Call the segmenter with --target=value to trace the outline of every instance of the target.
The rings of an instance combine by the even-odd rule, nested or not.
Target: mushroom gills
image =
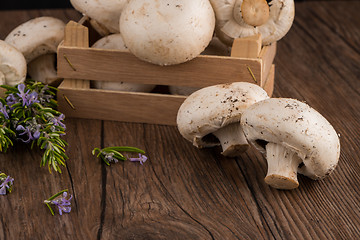
[[[293,189],[298,187],[299,185],[297,177],[297,171],[299,166],[302,162],[302,160],[297,154],[297,153],[285,147],[280,144],[272,143],[268,143],[266,146],[266,155],[268,166],[268,170],[267,175],[265,178],[265,182],[271,186],[278,189]]]
[[[219,129],[213,133],[219,140],[223,151],[222,154],[225,156],[229,157],[233,157],[237,156],[246,151],[249,146],[249,145],[246,138],[244,134],[241,126],[239,122],[235,122],[223,127]]]

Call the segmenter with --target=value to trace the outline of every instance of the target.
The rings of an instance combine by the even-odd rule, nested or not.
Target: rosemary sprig
[[[4,173],[0,172],[0,195],[5,195],[8,193],[6,192],[11,193],[13,185],[14,180],[13,178],[9,176]]]
[[[123,161],[127,160],[134,161],[139,161],[142,165],[147,159],[148,158],[144,155],[145,153],[144,151],[138,148],[125,146],[118,146],[120,147],[114,146],[116,147],[107,147],[102,149],[98,148],[94,148],[92,152],[93,155],[95,155],[97,151],[99,153],[95,156],[100,158],[108,165],[110,165],[110,162],[118,162],[118,160],[122,160]],[[130,152],[137,153],[139,154],[139,158],[128,158],[124,156],[121,152]]]
[[[26,143],[31,143],[31,147],[37,146],[44,151],[40,164],[40,166],[48,165],[49,171],[54,170],[61,173],[61,166],[65,166],[65,160],[69,158],[65,155],[65,146],[68,144],[61,138],[65,133],[66,126],[63,122],[65,116],[56,110],[57,106],[57,102],[54,98],[56,94],[57,89],[39,82],[28,80],[24,83],[20,84],[14,87],[5,85],[0,86],[7,90],[5,99],[0,98],[0,152],[5,152],[12,145],[14,140],[20,140]]]
[[[70,194],[70,198],[67,198],[68,190],[66,189],[57,193],[46,200],[44,200],[44,204],[48,207],[52,215],[54,216],[55,214],[50,204],[56,205],[58,208],[60,216],[62,213],[63,212],[69,213],[71,210],[71,201],[72,197]],[[59,196],[62,195],[62,196],[60,199]]]

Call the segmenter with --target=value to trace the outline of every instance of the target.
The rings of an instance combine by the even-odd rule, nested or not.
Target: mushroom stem
[[[303,161],[297,155],[294,151],[290,150],[279,144],[271,143],[266,144],[266,156],[268,164],[268,170],[267,175],[265,178],[265,182],[271,186],[278,189],[293,189],[298,187],[299,185],[297,178],[297,171],[299,164]]]
[[[39,81],[45,84],[50,84],[50,85],[58,79],[56,69],[55,70],[56,54],[49,54],[41,55],[29,63],[28,64],[28,75],[33,79],[37,81]]]
[[[222,147],[223,152],[221,153],[225,156],[230,157],[238,156],[241,153],[245,152],[249,146],[249,145],[244,134],[241,126],[239,122],[237,122],[228,125],[219,129],[213,133],[219,140]]]
[[[269,18],[269,10],[270,12],[269,6],[266,0],[243,0],[241,7],[241,9],[242,17],[245,23],[252,26],[260,26],[267,22]]]

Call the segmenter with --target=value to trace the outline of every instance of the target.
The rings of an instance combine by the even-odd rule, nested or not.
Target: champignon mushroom
[[[173,1],[157,0],[159,1],[147,0],[132,0],[124,9],[120,18],[120,29],[125,43],[133,54],[139,58],[145,61],[160,65],[169,65],[182,63],[191,60],[200,54],[206,47],[212,38],[215,25],[215,18],[213,10],[208,0],[193,0]]]
[[[114,90],[124,91],[139,92],[150,92],[155,86],[156,85],[147,84],[143,84],[131,83],[119,81],[93,81],[92,83],[94,87],[95,88],[99,89]],[[128,52],[128,49],[124,43],[121,34],[111,34],[96,41],[92,46],[92,48],[105,49],[114,49]]]
[[[292,25],[295,13],[294,0],[274,0],[270,1],[264,0],[210,0],[215,12],[216,18],[216,35],[226,44],[231,45],[234,39],[237,38],[252,36],[260,33],[262,36],[262,41],[263,45],[267,45],[271,43],[279,40],[288,32]]]
[[[26,61],[22,53],[14,47],[2,40],[0,40],[0,84],[8,84],[6,85],[14,86],[25,81],[26,75]]]
[[[242,131],[240,123],[241,116],[245,109],[257,102],[268,98],[267,93],[259,86],[251,83],[243,82],[237,82],[229,84],[221,84],[203,88],[189,95],[178,110],[177,119],[177,126],[180,133],[184,138],[193,143],[193,145],[199,148],[206,147],[211,147],[221,145],[223,150],[222,154],[225,156],[235,156],[243,152],[248,148],[248,144]]]
[[[30,20],[20,25],[11,31],[5,39],[7,43],[12,45],[23,53],[30,69],[29,68],[28,74],[35,80],[49,84],[56,79],[56,71],[55,62],[57,47],[64,37],[64,29],[65,25],[63,21],[53,17],[39,17]],[[41,57],[41,56],[49,54],[51,55]]]
[[[268,171],[264,181],[274,188],[283,189],[292,189],[298,187],[297,172],[315,180],[323,178],[331,173],[337,165],[340,153],[340,144],[338,136],[331,124],[318,112],[306,104],[295,99],[281,98],[271,98],[254,104],[247,109],[242,116],[241,123],[246,137],[252,145],[266,155],[268,166]]]
[[[90,23],[99,34],[103,36],[107,35],[111,33],[119,33],[119,21],[121,13],[123,9],[130,0],[100,0],[102,1],[94,0],[70,0],[73,7],[77,10],[90,18]]]
[[[56,54],[52,53],[48,53],[40,56],[36,58],[27,65],[27,70],[28,74],[32,79],[45,83],[45,84],[56,85],[58,84],[60,79],[57,77],[56,64]]]

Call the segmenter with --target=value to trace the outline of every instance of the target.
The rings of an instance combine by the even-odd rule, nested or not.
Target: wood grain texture
[[[123,81],[146,84],[173,85],[183,86],[202,87],[222,83],[238,81],[254,82],[247,69],[247,65],[251,68],[256,78],[261,80],[261,61],[257,59],[246,59],[215,56],[200,56],[188,62],[177,65],[165,66],[160,66],[145,62],[140,60],[130,53],[117,50],[65,47],[59,47],[58,56],[66,55],[76,70],[76,72],[67,62],[60,58],[58,64],[58,76],[63,78],[86,79],[102,81]]]
[[[38,168],[41,154],[23,145],[18,145],[5,154],[0,154],[0,169],[15,178],[14,192],[9,195],[0,197],[0,239],[306,239],[360,239],[360,140],[359,136],[360,126],[360,51],[359,47],[360,31],[358,24],[360,2],[350,1],[313,1],[296,2],[296,15],[293,27],[277,46],[276,64],[275,97],[290,97],[305,101],[327,118],[341,136],[341,153],[339,165],[331,176],[321,181],[315,181],[299,176],[300,188],[290,191],[281,191],[271,188],[264,183],[267,167],[265,158],[252,148],[236,159],[222,157],[217,149],[196,149],[180,135],[174,126],[77,119],[66,119],[69,162],[66,171],[61,175],[48,173],[46,168]],[[136,146],[145,150],[149,159],[144,165],[134,162],[120,162],[109,167],[103,164],[91,154],[92,148],[116,145]],[[62,188],[71,188],[76,200],[73,204],[73,211],[63,216],[51,216],[41,201]],[[45,10],[32,12],[10,12],[0,12],[0,20],[5,23],[0,25],[0,36],[4,36],[12,29],[8,26],[31,16],[53,13]],[[78,16],[73,12],[67,10],[63,12],[53,11],[57,16]]]

